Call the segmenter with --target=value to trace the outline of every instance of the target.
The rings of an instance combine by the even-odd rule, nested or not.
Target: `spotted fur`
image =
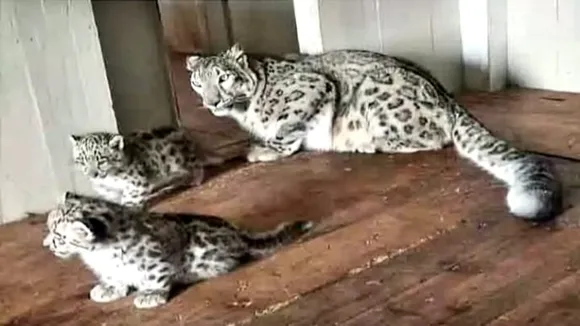
[[[188,56],[187,62],[192,88],[202,99],[204,104],[214,115],[232,117],[258,140],[248,154],[248,161],[271,161],[288,156],[302,149],[310,150],[373,153],[377,152],[402,153],[440,149],[452,143],[460,154],[508,185],[507,205],[514,215],[533,220],[551,219],[562,210],[561,186],[550,165],[536,156],[518,149],[493,135],[450,95],[430,73],[410,61],[382,54],[359,50],[337,50],[318,55],[288,55],[286,59],[256,58],[246,54],[237,44],[225,52],[209,56]]]
[[[163,127],[147,131],[135,132],[127,136],[114,133],[98,132],[79,135],[71,135],[73,157],[75,166],[90,178],[95,191],[105,199],[128,206],[145,206],[149,201],[178,187],[189,184],[198,185],[204,180],[204,166],[210,164],[217,164],[222,161],[214,156],[209,156],[197,146],[184,130],[171,127]]]
[[[261,258],[302,236],[312,228],[313,223],[299,221],[282,224],[274,230],[258,233],[241,230],[221,218],[192,214],[167,214],[148,212],[144,210],[126,207],[97,198],[66,192],[61,204],[49,214],[47,221],[48,232],[42,244],[59,258],[79,257],[96,275],[99,282],[90,292],[90,298],[97,302],[109,302],[127,296],[131,287],[138,291],[133,303],[139,308],[150,308],[167,303],[171,285],[197,282],[222,275],[249,261]]]

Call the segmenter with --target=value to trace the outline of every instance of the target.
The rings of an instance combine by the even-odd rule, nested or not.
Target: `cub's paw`
[[[168,301],[168,292],[162,291],[152,291],[150,292],[144,292],[139,294],[135,297],[134,302],[135,307],[141,309],[145,309],[152,308],[166,304]]]
[[[127,296],[128,292],[128,288],[118,288],[105,285],[99,284],[91,289],[90,294],[90,298],[92,301],[102,303],[114,301]]]
[[[247,156],[247,160],[250,162],[269,162],[277,160],[283,156],[282,154],[272,149],[265,147],[260,146],[256,146],[251,148]]]

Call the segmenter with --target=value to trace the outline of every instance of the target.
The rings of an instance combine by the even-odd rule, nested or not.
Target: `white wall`
[[[523,87],[538,88],[563,91],[580,92],[580,1],[576,0],[507,0],[508,24],[508,71],[510,82]]]
[[[313,53],[344,48],[356,48],[376,51],[405,57],[416,62],[429,70],[452,92],[461,88],[462,80],[462,59],[461,38],[458,0],[294,0],[299,41],[302,52]]]
[[[404,56],[421,64],[434,73],[448,89],[455,91],[462,89],[499,90],[509,84],[522,87],[547,89],[559,91],[580,92],[580,0],[344,0],[294,0],[298,34],[301,52],[316,53],[337,48],[360,48]]]
[[[89,0],[25,0],[1,0],[0,8],[0,222],[8,222],[22,217],[27,212],[43,212],[51,208],[60,194],[66,190],[88,191],[87,180],[73,170],[68,133],[117,129],[97,33]]]

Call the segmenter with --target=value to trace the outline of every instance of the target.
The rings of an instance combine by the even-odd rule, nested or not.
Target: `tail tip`
[[[536,222],[551,220],[561,213],[562,209],[562,200],[559,191],[552,189],[546,188],[512,187],[508,192],[506,200],[511,214],[523,219]]]

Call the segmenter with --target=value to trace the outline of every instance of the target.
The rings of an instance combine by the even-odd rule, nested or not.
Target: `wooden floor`
[[[43,216],[0,227],[0,325],[306,325],[580,325],[580,163],[555,160],[566,184],[568,209],[553,226],[533,226],[510,217],[504,206],[505,189],[496,181],[456,156],[452,148],[438,152],[398,155],[358,155],[303,153],[276,163],[249,164],[233,161],[200,187],[183,192],[157,205],[156,210],[204,213],[221,216],[249,228],[266,229],[282,221],[307,218],[317,221],[316,231],[300,243],[285,247],[273,256],[240,269],[228,275],[193,286],[173,298],[168,305],[154,310],[138,310],[132,307],[131,298],[108,304],[97,304],[88,300],[88,292],[95,279],[77,260],[60,261],[40,246],[45,231]],[[501,105],[501,96],[494,95],[488,110]],[[484,108],[485,100],[478,95],[470,98]],[[505,101],[517,109],[510,94]]]

